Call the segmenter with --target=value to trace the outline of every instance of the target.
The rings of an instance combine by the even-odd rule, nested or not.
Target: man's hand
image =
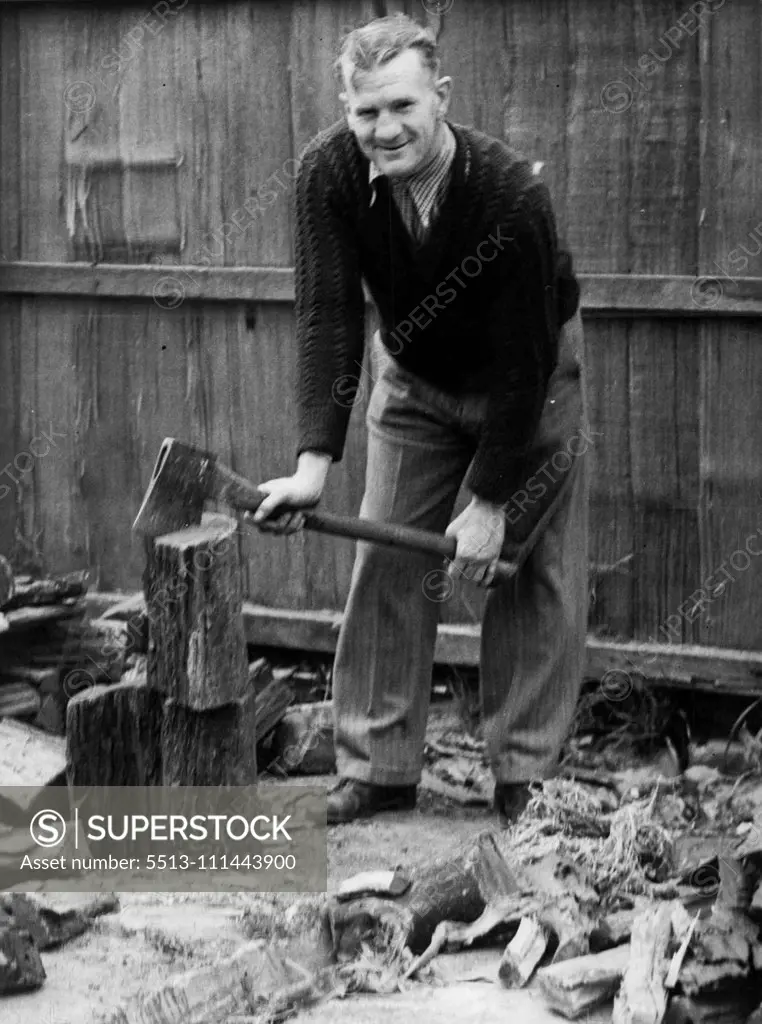
[[[456,538],[457,544],[456,556],[447,570],[452,578],[461,575],[478,584],[486,587],[492,585],[496,567],[503,545],[505,533],[505,519],[503,510],[498,506],[474,497],[464,511],[449,524],[445,536]]]
[[[303,528],[305,519],[304,514],[299,509],[312,507],[318,503],[322,495],[328,470],[332,461],[330,456],[317,452],[305,451],[299,457],[297,470],[292,476],[273,479],[259,485],[258,490],[267,495],[251,519],[262,531],[280,534],[291,534]],[[277,515],[277,510],[285,505],[288,509]]]

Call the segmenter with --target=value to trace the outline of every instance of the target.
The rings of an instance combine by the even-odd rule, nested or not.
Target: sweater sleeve
[[[337,174],[325,149],[315,148],[305,154],[296,180],[295,286],[296,298],[298,445],[297,454],[308,449],[328,454],[337,462],[342,458],[351,410],[359,387],[364,345],[364,301],[356,242],[348,222],[346,207],[340,201]]]
[[[559,258],[555,222],[547,188],[539,182],[530,186],[512,208],[500,233],[507,241],[506,272],[509,276],[502,302],[498,303],[495,314],[506,319],[502,340],[495,354],[493,381],[486,418],[466,483],[475,495],[493,503],[505,505],[523,484],[527,475],[529,453],[536,435],[547,396],[549,380],[558,359],[559,311],[557,276]],[[530,515],[542,516],[539,504]],[[506,523],[506,538],[510,541],[511,527]],[[522,535],[529,524],[522,523]]]

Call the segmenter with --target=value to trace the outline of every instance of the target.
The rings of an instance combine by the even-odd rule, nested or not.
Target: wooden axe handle
[[[415,528],[332,514],[328,512],[303,510],[305,515],[305,527],[310,530],[350,539],[362,540],[410,551],[436,554],[454,560],[456,549],[456,540]],[[215,467],[216,484],[215,497],[228,502],[235,507],[254,512],[265,498],[255,485],[218,462]],[[494,578],[496,582],[504,582],[515,576],[517,568],[513,563],[499,561]]]
[[[396,548],[419,552],[436,554],[453,560],[456,553],[456,542],[454,538],[449,538],[416,528],[338,515],[327,512],[305,512],[305,528],[318,532],[352,539],[363,540]],[[505,582],[515,576],[517,567],[510,562],[498,561],[494,579],[498,582]]]

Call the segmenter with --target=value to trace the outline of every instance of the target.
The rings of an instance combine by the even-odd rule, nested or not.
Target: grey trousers
[[[523,547],[521,568],[514,581],[489,590],[482,622],[480,664],[482,711],[490,763],[497,782],[520,782],[552,774],[575,711],[584,667],[587,616],[588,504],[587,428],[582,363],[582,329],[579,314],[562,329],[559,364],[551,382],[537,442],[543,452],[567,453],[544,470],[550,480],[554,466],[573,462],[551,507]],[[335,662],[333,696],[337,769],[341,776],[384,785],[412,785],[420,780],[436,633],[442,604],[453,591],[439,557],[400,552],[359,541]],[[474,453],[487,402],[483,396],[452,397],[403,370],[374,338],[375,381],[367,413],[368,445],[365,491],[360,516],[443,532],[451,519],[457,493]],[[456,580],[455,585],[473,590],[473,583]]]

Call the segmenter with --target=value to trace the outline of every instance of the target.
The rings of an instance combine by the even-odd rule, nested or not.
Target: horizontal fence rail
[[[294,277],[292,268],[262,267],[204,267],[189,265],[143,265],[68,263],[43,263],[18,261],[8,263],[0,269],[0,294],[65,295],[82,297],[153,298],[162,308],[171,309],[185,300],[235,302],[276,302],[289,303],[294,301]],[[762,316],[762,278],[725,279],[718,276],[688,276],[601,274],[579,274],[582,311],[590,315],[701,316]]]

